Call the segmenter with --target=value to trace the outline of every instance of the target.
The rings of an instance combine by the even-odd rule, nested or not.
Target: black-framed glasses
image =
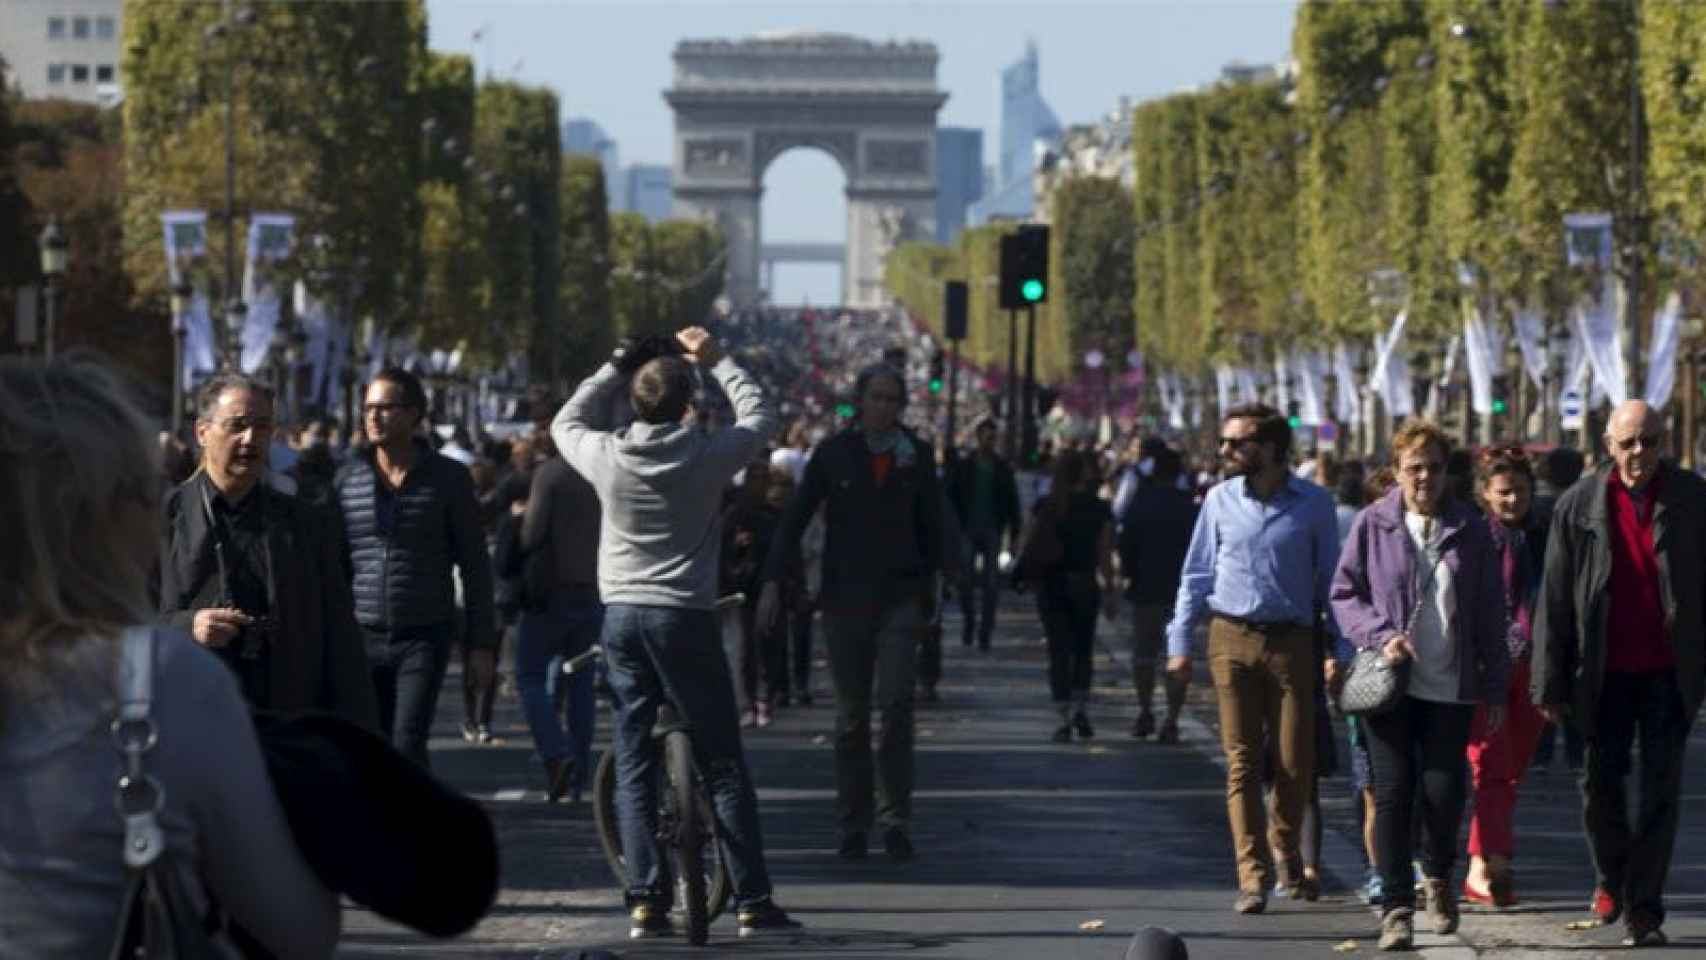
[[[1257,438],[1251,434],[1251,436],[1237,437],[1221,436],[1218,440],[1219,447],[1224,447],[1230,446],[1237,448],[1255,442]]]
[[[408,404],[393,402],[369,402],[364,404],[363,410],[366,415],[371,416],[377,415],[383,417],[388,417],[405,410],[412,409]]]
[[[1619,451],[1630,452],[1639,447],[1644,450],[1655,450],[1662,439],[1662,433],[1647,433],[1624,438],[1615,438],[1611,441]]]

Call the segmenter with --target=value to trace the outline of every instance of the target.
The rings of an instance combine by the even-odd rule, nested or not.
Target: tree
[[[0,89],[0,290],[33,281],[36,274],[34,250],[35,246],[29,231],[31,216],[30,204],[19,183],[15,155],[15,135],[11,118],[11,95]],[[0,58],[0,69],[5,65]]]
[[[1131,348],[1133,329],[1131,315],[1134,292],[1134,199],[1114,178],[1074,177],[1063,182],[1054,193],[1051,213],[1053,250],[1050,257],[1052,273],[1049,312],[1052,349],[1044,352],[1039,331],[1039,378],[1048,382],[1073,369],[1086,351],[1095,346],[1111,356],[1123,357]]]
[[[1642,84],[1649,128],[1650,168],[1649,189],[1660,232],[1659,243],[1671,253],[1660,265],[1661,271],[1698,288],[1703,276],[1702,243],[1706,241],[1706,65],[1706,9],[1696,4],[1649,2],[1644,8],[1641,26]]]
[[[472,367],[494,367],[500,360],[500,350],[485,316],[483,296],[490,281],[491,260],[484,242],[487,210],[469,171],[474,129],[475,86],[472,61],[466,56],[430,53],[425,64],[420,92],[423,142],[422,181],[416,189],[423,219],[416,277],[411,282],[416,302],[412,312],[418,321],[416,331],[420,344],[438,349],[461,345]]]
[[[1177,369],[1184,367],[1186,358],[1177,350],[1170,333],[1165,301],[1165,225],[1161,219],[1166,186],[1164,181],[1160,150],[1162,113],[1159,102],[1141,104],[1133,110],[1132,123],[1135,173],[1134,182],[1134,269],[1133,336],[1139,348],[1160,364]]]
[[[486,295],[488,314],[507,353],[525,352],[531,378],[551,383],[561,379],[560,359],[551,345],[558,333],[557,316],[561,269],[558,231],[560,224],[561,151],[557,120],[559,110],[556,96],[547,90],[505,82],[486,81],[478,88],[475,117],[475,153],[479,184],[483,188],[487,250],[493,265]]]
[[[652,226],[638,213],[624,212],[610,216],[611,283],[610,296],[619,335],[672,333],[683,326],[704,324],[723,289],[725,242],[714,226],[700,221],[670,220]]]
[[[565,155],[562,161],[560,196],[560,226],[561,282],[559,300],[562,331],[558,340],[561,371],[572,382],[588,372],[610,352],[616,339],[610,292],[610,223],[603,166],[595,156]]]

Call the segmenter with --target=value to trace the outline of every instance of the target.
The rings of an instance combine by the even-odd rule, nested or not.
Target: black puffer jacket
[[[456,613],[452,566],[461,571],[467,620],[465,637],[475,646],[493,646],[496,640],[492,569],[468,468],[431,450],[418,438],[419,457],[395,495],[394,517],[389,534],[381,530],[378,506],[379,477],[371,449],[355,454],[336,475],[335,488],[345,527],[357,622],[365,626],[396,628],[450,622]]]

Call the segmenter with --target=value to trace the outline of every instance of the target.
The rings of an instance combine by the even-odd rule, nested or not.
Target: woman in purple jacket
[[[1410,879],[1417,790],[1421,790],[1424,846],[1421,856],[1430,918],[1436,934],[1453,933],[1458,925],[1457,893],[1451,881],[1466,790],[1464,755],[1477,704],[1484,705],[1485,724],[1496,731],[1503,723],[1509,666],[1504,595],[1500,563],[1484,518],[1474,506],[1448,496],[1445,467],[1451,443],[1437,425],[1410,420],[1392,438],[1399,487],[1358,514],[1344,545],[1330,591],[1331,608],[1343,636],[1360,649],[1377,649],[1394,662],[1409,661],[1407,690],[1395,708],[1367,719],[1376,793],[1376,845],[1384,895],[1380,949],[1412,949],[1415,894]]]

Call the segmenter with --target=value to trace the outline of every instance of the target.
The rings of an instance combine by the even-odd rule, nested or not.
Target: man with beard
[[[1283,887],[1293,899],[1315,899],[1302,870],[1299,833],[1314,774],[1314,728],[1318,649],[1317,630],[1326,617],[1328,588],[1339,553],[1334,500],[1324,489],[1292,475],[1288,467],[1292,433],[1285,417],[1270,407],[1254,403],[1228,411],[1218,445],[1228,479],[1209,490],[1196,523],[1181,575],[1174,616],[1167,633],[1168,670],[1176,684],[1189,680],[1192,629],[1208,619],[1208,658],[1218,697],[1222,739],[1228,767],[1227,804],[1239,875],[1238,913],[1262,913],[1274,870],[1263,801],[1261,759],[1271,736],[1275,757],[1272,837]]]

